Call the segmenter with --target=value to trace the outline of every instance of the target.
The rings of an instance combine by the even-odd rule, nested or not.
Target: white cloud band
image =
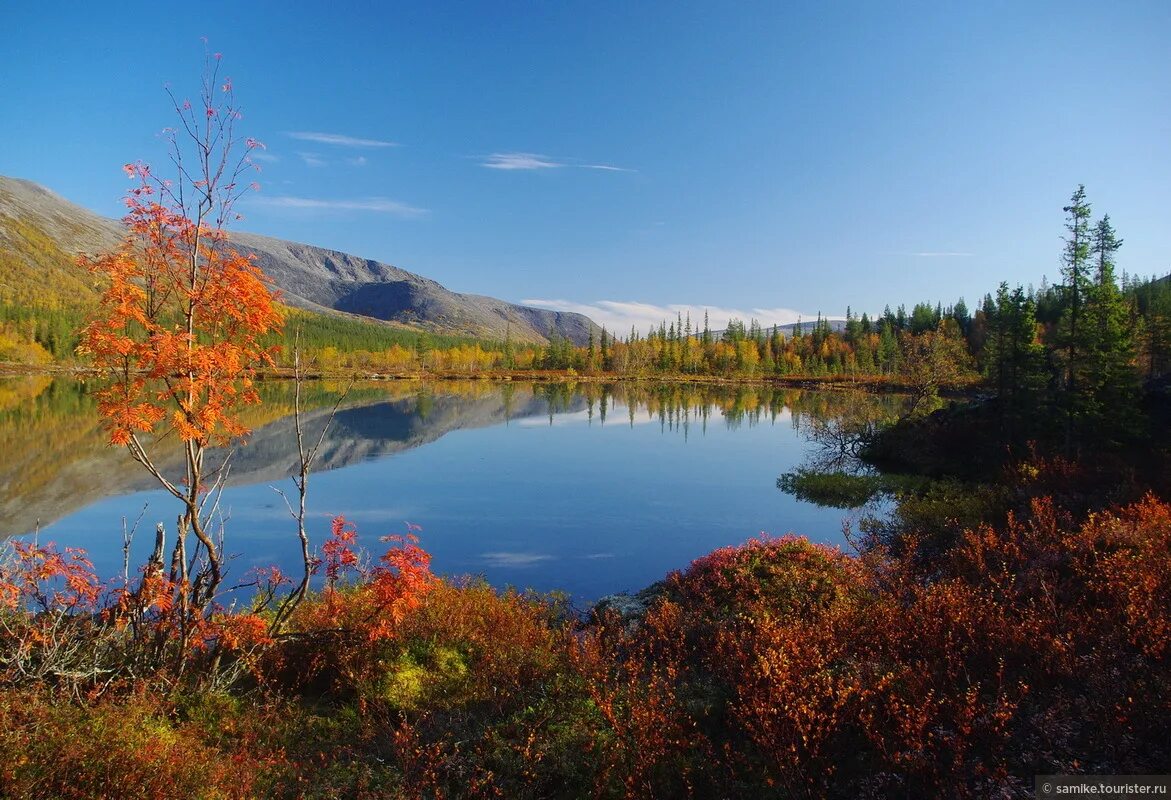
[[[251,198],[251,202],[273,208],[336,211],[357,211],[383,213],[405,218],[417,218],[430,213],[427,209],[418,208],[396,201],[381,197],[350,199],[321,199],[290,196],[270,196],[258,195]]]
[[[485,168],[508,171],[520,170],[525,171],[565,168],[573,168],[597,170],[616,172],[633,172],[637,170],[606,164],[587,164],[577,163],[577,159],[560,159],[540,154],[521,152],[498,153],[484,157],[480,165]]]
[[[812,323],[818,315],[785,308],[761,308],[739,309],[691,304],[677,304],[659,305],[634,301],[618,301],[604,300],[588,303],[560,300],[524,299],[521,304],[557,311],[574,312],[584,314],[617,335],[624,337],[628,335],[632,326],[642,336],[652,327],[657,328],[661,322],[672,323],[680,316],[690,320],[693,331],[702,331],[705,311],[712,331],[726,329],[729,319],[738,319],[747,324],[754,318],[764,327],[790,324],[800,321]]]
[[[306,131],[295,131],[286,133],[290,138],[318,143],[345,147],[374,148],[399,147],[398,143],[382,140],[362,138],[341,134]]]

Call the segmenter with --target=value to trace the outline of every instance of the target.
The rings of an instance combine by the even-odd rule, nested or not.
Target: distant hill
[[[123,236],[121,224],[94,214],[29,181],[0,177],[0,302],[24,305],[63,307],[82,305],[97,298],[92,279],[74,263],[76,254],[102,252],[117,245]]]
[[[792,335],[795,330],[800,327],[803,334],[807,334],[814,330],[816,323],[816,319],[810,319],[798,323],[782,324],[777,326],[778,329],[787,335]],[[829,329],[835,332],[841,332],[845,330],[847,320],[835,318],[823,318],[823,324],[827,325]],[[766,330],[771,331],[771,325]]]
[[[243,251],[252,252],[287,304],[307,309],[362,316],[429,333],[499,340],[508,335],[516,342],[545,342],[551,332],[580,345],[587,342],[591,330],[600,330],[585,315],[532,308],[489,297],[452,292],[435,281],[391,265],[324,248],[245,233],[233,233],[232,240]],[[117,245],[123,234],[122,223],[95,214],[30,181],[0,176],[0,302],[57,307],[81,306],[97,297],[91,278],[73,262],[77,253],[101,253]]]
[[[796,323],[776,324],[777,330],[788,336],[792,336],[799,326],[803,335],[813,331],[817,323],[816,318]],[[822,318],[823,324],[828,325],[829,329],[839,333],[845,330],[847,320],[836,318]],[[713,337],[718,339],[723,337],[727,330],[711,331]],[[761,327],[767,334],[771,333],[774,325],[762,323]]]

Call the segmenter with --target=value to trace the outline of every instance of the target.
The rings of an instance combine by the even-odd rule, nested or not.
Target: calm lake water
[[[322,542],[332,516],[342,514],[356,524],[362,541],[377,553],[380,535],[404,532],[406,521],[422,526],[422,546],[433,555],[433,569],[446,575],[480,574],[494,585],[569,592],[579,605],[616,591],[637,590],[713,549],[758,535],[797,532],[824,543],[841,544],[844,513],[798,501],[776,489],[777,476],[803,463],[810,447],[801,435],[803,420],[843,412],[846,403],[893,404],[891,399],[761,387],[711,387],[645,384],[395,383],[354,386],[328,430],[310,485],[311,536]],[[123,451],[106,446],[91,396],[84,385],[41,378],[0,380],[0,535],[26,535],[39,525],[40,540],[86,548],[103,575],[121,572],[122,527],[142,515],[133,549],[139,563],[152,543],[156,520],[173,532],[177,507]],[[252,437],[233,457],[230,481],[221,502],[233,577],[240,578],[253,566],[275,563],[290,571],[298,568],[295,527],[275,486],[296,497],[289,476],[296,465],[289,384],[272,383],[265,386],[265,405],[249,410]],[[341,386],[316,384],[306,387],[306,423],[312,435],[319,431]]]

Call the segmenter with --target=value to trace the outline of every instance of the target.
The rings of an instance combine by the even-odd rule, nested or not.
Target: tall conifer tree
[[[1084,323],[1086,350],[1083,382],[1088,408],[1094,423],[1094,430],[1107,435],[1111,430],[1119,432],[1129,426],[1126,411],[1133,408],[1137,386],[1137,374],[1133,368],[1134,347],[1129,308],[1115,280],[1115,253],[1123,246],[1106,215],[1095,224],[1091,233],[1090,252],[1095,274],[1086,296]]]
[[[1090,247],[1090,205],[1086,199],[1084,185],[1079,185],[1071,197],[1070,203],[1062,209],[1067,215],[1065,226],[1067,232],[1062,260],[1062,273],[1065,280],[1061,293],[1063,309],[1059,327],[1059,344],[1065,355],[1064,374],[1065,386],[1066,448],[1073,449],[1079,417],[1085,411],[1079,379],[1083,364],[1085,331],[1083,323],[1084,306],[1090,286],[1089,275]]]

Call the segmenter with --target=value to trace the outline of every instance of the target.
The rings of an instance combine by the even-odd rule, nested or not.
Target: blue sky
[[[1084,182],[1096,216],[1106,211],[1125,240],[1119,267],[1141,275],[1171,272],[1171,2],[1074,2],[396,3],[0,4],[0,174],[33,179],[100,213],[118,216],[127,182],[120,165],[133,159],[164,164],[158,131],[174,122],[163,87],[194,95],[206,36],[233,82],[245,115],[241,132],[267,143],[261,191],[242,201],[242,229],[321,245],[404,266],[455,289],[582,311],[619,330],[656,320],[676,307],[711,308],[714,324],[732,312],[767,323],[929,300],[975,302],[1000,281],[1028,284],[1058,277],[1063,203]]]

